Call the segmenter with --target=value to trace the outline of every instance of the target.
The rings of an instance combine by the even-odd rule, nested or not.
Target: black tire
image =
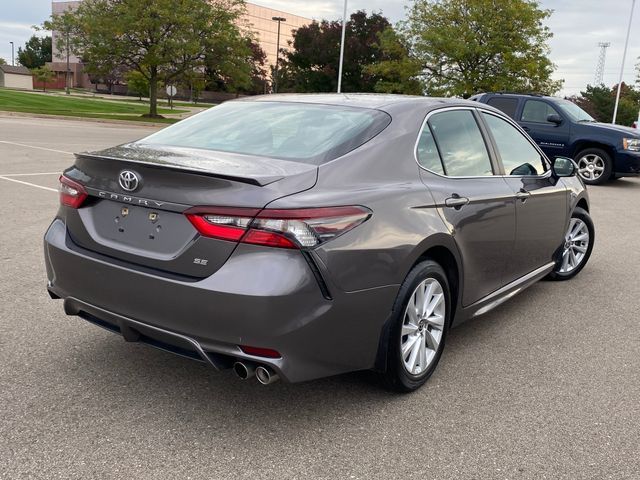
[[[401,286],[392,311],[391,330],[388,337],[387,352],[387,363],[383,378],[383,382],[387,388],[400,392],[412,392],[424,385],[437,366],[443,351],[447,334],[451,321],[451,290],[446,273],[439,264],[431,260],[426,260],[416,265],[410,272]],[[445,306],[444,325],[438,349],[425,371],[417,375],[410,374],[405,367],[401,352],[402,328],[408,303],[411,299],[416,288],[427,279],[435,279],[441,285],[444,296]]]
[[[581,177],[585,184],[592,185],[600,185],[605,183],[611,179],[613,172],[613,163],[610,155],[605,150],[598,148],[588,148],[579,152],[574,159],[580,169],[586,165],[586,162],[582,161],[586,157],[595,159],[598,156],[602,161],[604,169],[598,178],[589,178],[593,173],[588,173],[582,174],[579,169],[578,175]]]
[[[587,227],[589,234],[589,241],[585,255],[578,266],[569,272],[561,272],[561,269],[563,260],[564,244],[560,246],[556,254],[556,265],[553,270],[548,276],[549,280],[562,281],[568,280],[579,274],[581,270],[585,267],[588,262],[592,252],[595,240],[595,228],[589,213],[581,208],[576,208],[573,213],[571,218],[576,218],[582,220]]]

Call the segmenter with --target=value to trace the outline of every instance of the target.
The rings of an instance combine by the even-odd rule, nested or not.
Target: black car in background
[[[563,156],[573,158],[579,166],[579,174],[586,184],[602,184],[612,179],[640,174],[640,131],[627,127],[598,122],[574,103],[560,98],[528,94],[485,93],[474,96],[472,100],[490,105],[500,110],[519,123],[549,157]]]

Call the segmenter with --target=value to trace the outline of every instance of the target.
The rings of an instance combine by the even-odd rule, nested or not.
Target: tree
[[[433,95],[468,97],[476,93],[498,91],[554,93],[561,89],[562,82],[550,79],[556,67],[548,58],[549,50],[547,42],[553,35],[542,23],[551,15],[551,11],[539,8],[539,2],[532,0],[414,0],[407,20],[403,25],[403,32],[425,71],[427,91]]]
[[[74,14],[72,7],[68,7],[63,13],[52,16],[52,20],[43,22],[43,29],[58,32],[56,47],[60,54],[56,55],[56,59],[65,62],[69,64],[70,55],[75,51],[76,39],[73,34],[77,27],[77,20]],[[67,94],[70,94],[70,73],[68,67],[65,73],[65,89]]]
[[[0,65],[6,65],[6,63],[5,59],[0,57]]]
[[[223,55],[227,55],[228,38],[239,35],[235,22],[242,13],[244,6],[243,0],[155,0],[151,2],[144,0],[85,0],[73,11],[68,11],[73,20],[73,51],[90,67],[106,63],[117,64],[128,70],[137,71],[149,81],[150,108],[148,116],[157,117],[158,88],[161,81],[170,82],[188,70],[192,70],[202,65],[208,52],[215,49]],[[45,25],[51,29],[57,29],[58,15]]]
[[[49,82],[55,78],[56,74],[55,72],[45,66],[41,66],[36,68],[32,70],[32,74],[35,76],[36,80],[43,84],[43,92],[46,91],[46,87]]]
[[[249,94],[264,93],[266,78],[266,54],[255,40],[249,36],[241,36],[228,39],[227,45],[232,47],[233,55],[225,55],[215,50],[211,51],[207,54],[205,75],[207,87],[212,90],[234,93],[244,93]]]
[[[21,65],[30,69],[34,69],[44,66],[46,62],[52,62],[52,41],[51,36],[40,37],[33,35],[25,44],[25,48],[19,47],[17,53],[18,61]]]
[[[421,80],[422,70],[419,60],[411,55],[407,46],[395,30],[387,27],[379,36],[378,45],[384,55],[379,62],[364,67],[364,72],[379,78],[374,88],[377,92],[386,93],[420,95],[424,94],[424,86]]]
[[[611,122],[615,105],[615,101],[617,90],[617,84],[611,88],[604,85],[594,86],[589,85],[578,97],[572,100],[591,115],[597,120],[606,123]],[[621,89],[621,94],[616,123],[623,125],[630,125],[637,119],[638,111],[640,108],[640,89],[636,89],[623,83]]]
[[[146,97],[149,95],[149,83],[146,76],[138,71],[130,71],[125,74],[125,79],[128,88],[128,92],[138,95],[141,101],[143,96]]]
[[[338,21],[323,20],[300,28],[295,32],[291,51],[282,50],[284,56],[279,73],[279,91],[314,92],[333,92],[337,89],[342,24]],[[392,28],[387,18],[377,13],[369,15],[364,11],[359,11],[352,14],[346,26],[345,55],[343,77],[343,91],[348,92],[376,92],[376,86],[381,80],[380,74],[383,70],[376,72],[368,70],[365,66],[386,60],[380,44],[380,35],[386,30]]]

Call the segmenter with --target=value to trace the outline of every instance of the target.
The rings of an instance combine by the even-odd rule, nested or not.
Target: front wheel
[[[549,278],[553,280],[567,280],[573,278],[584,268],[590,257],[593,248],[595,237],[595,231],[593,223],[588,212],[580,208],[576,208],[572,215],[564,240],[563,244],[558,251],[556,265]]]
[[[424,384],[434,371],[442,354],[451,313],[451,299],[449,283],[446,274],[439,264],[428,259],[415,266],[403,282],[393,309],[392,328],[389,338],[387,364],[384,380],[386,386],[396,391],[409,392],[416,390]]]
[[[610,155],[604,150],[597,148],[590,148],[582,151],[576,155],[575,160],[578,166],[578,174],[586,184],[593,185],[599,185],[605,183],[611,178],[613,170],[613,164]]]

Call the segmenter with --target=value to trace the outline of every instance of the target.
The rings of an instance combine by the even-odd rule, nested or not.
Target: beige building
[[[29,90],[33,90],[33,78],[31,72],[26,67],[18,66],[0,65],[0,87],[12,88]]]
[[[280,47],[287,49],[289,41],[293,40],[292,32],[302,26],[310,24],[313,20],[285,12],[250,3],[246,3],[246,12],[239,21],[239,27],[252,32],[267,56],[267,71],[269,66],[274,66],[276,61],[278,22],[273,20],[274,17],[286,18],[286,21],[281,22]],[[60,33],[53,31],[52,35],[53,53],[53,62],[48,66],[58,74],[58,79],[62,79],[63,86],[66,69],[66,53],[61,51],[57,47],[57,43]],[[73,87],[87,88],[91,86],[88,76],[82,72],[81,61],[71,54],[69,60]],[[52,1],[52,14],[60,14],[69,9],[75,9],[81,2],[77,1]]]
[[[276,61],[277,41],[278,22],[273,20],[274,17],[286,18],[286,21],[281,22],[280,43],[280,47],[288,49],[289,41],[293,41],[293,31],[312,22],[310,19],[285,12],[253,4],[247,2],[247,12],[242,21],[250,26],[260,44],[261,48],[265,51],[269,65],[274,66]]]

